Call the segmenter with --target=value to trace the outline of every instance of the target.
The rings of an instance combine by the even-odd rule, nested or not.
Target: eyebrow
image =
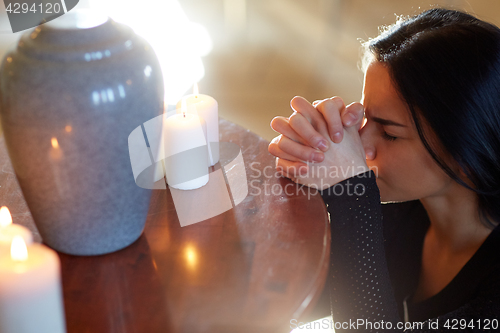
[[[407,126],[396,122],[394,122],[394,121],[381,118],[376,117],[372,117],[372,120],[382,125],[389,125],[402,127],[406,127]]]

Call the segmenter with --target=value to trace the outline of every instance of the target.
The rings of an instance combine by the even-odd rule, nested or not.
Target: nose
[[[374,141],[375,143],[374,133],[375,135],[374,130],[371,129],[367,121],[364,125],[359,132],[362,143],[365,153],[365,155],[367,160],[374,160],[376,157],[376,151]]]

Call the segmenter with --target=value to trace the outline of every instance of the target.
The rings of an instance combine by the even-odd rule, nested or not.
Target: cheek
[[[410,145],[397,145],[393,144],[391,147],[387,145],[378,149],[376,159],[369,164],[379,176],[378,183],[383,201],[404,201],[420,199],[438,192],[446,185],[449,178],[441,169],[428,153],[424,147],[417,147]]]

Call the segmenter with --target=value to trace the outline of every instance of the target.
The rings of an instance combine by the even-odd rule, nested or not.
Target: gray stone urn
[[[61,22],[47,23],[23,35],[14,51],[5,54],[0,71],[0,112],[6,144],[20,186],[44,243],[58,251],[75,255],[99,255],[122,249],[137,240],[144,228],[152,190],[143,189],[135,184],[128,148],[128,136],[138,126],[163,112],[163,81],[160,67],[154,52],[147,42],[138,36],[128,27],[106,18],[99,22],[93,15],[93,23],[80,24],[87,14],[69,12]]]

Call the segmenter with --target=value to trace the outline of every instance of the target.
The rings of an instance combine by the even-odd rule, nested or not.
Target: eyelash
[[[393,136],[392,136],[388,134],[387,135],[387,131],[386,133],[384,130],[382,135],[385,140],[390,141],[394,141],[398,138]]]

